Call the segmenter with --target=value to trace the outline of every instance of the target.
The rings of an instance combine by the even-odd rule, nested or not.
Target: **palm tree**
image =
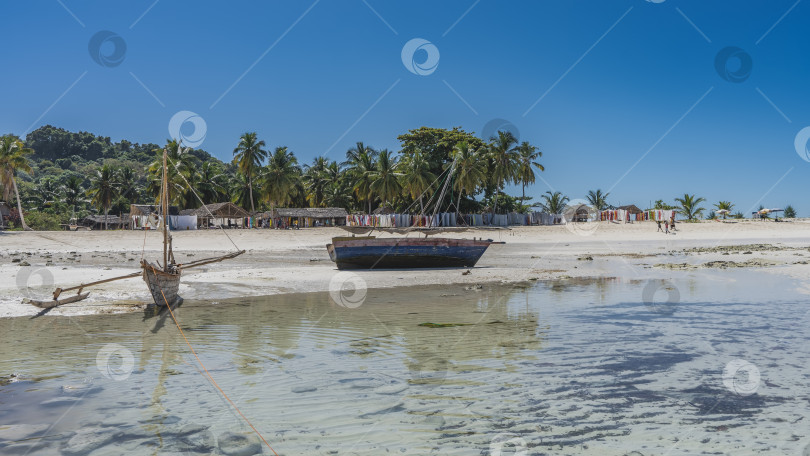
[[[199,177],[199,181],[196,188],[200,197],[203,201],[203,204],[208,204],[220,201],[227,193],[223,181],[225,176],[219,165],[211,161],[205,161],[200,168]]]
[[[704,208],[697,206],[702,202],[706,201],[705,198],[697,197],[694,195],[684,194],[683,198],[675,198],[675,201],[680,204],[678,212],[686,217],[690,221],[702,215]]]
[[[727,211],[723,213],[723,217],[724,221],[726,219],[726,215],[731,212],[731,211],[734,206],[735,205],[728,201],[719,201],[718,203],[713,206],[718,210],[718,211],[723,210]]]
[[[92,198],[91,202],[104,212],[105,218],[105,230],[108,230],[108,212],[113,200],[117,197],[117,192],[118,184],[116,180],[116,174],[114,168],[108,164],[104,164],[97,172],[96,176],[91,181],[91,185],[88,191],[88,195]]]
[[[453,189],[458,191],[458,202],[463,192],[466,192],[468,196],[472,196],[480,186],[487,181],[485,161],[480,150],[475,148],[466,142],[463,141],[456,144],[452,153],[456,168]]]
[[[347,160],[343,163],[348,166],[348,170],[352,184],[354,193],[359,201],[367,201],[368,205],[368,213],[371,213],[372,197],[371,185],[376,168],[376,163],[377,153],[374,149],[365,146],[362,142],[358,142],[356,147],[349,149],[346,154]]]
[[[786,205],[784,211],[784,215],[783,213],[784,218],[796,218],[796,212],[794,208],[790,205]]]
[[[544,172],[544,166],[536,161],[542,156],[542,152],[528,142],[525,141],[517,147],[518,159],[516,170],[516,180],[522,184],[522,195],[521,202],[525,204],[525,185],[535,183],[535,176],[534,167]]]
[[[18,170],[26,172],[30,174],[32,170],[26,158],[26,155],[33,154],[33,150],[25,147],[23,143],[18,137],[9,134],[0,137],[0,184],[2,184],[3,195],[5,199],[9,199],[12,189],[16,197],[18,213],[19,213],[22,228],[26,231],[33,231],[27,225],[24,218],[19,191],[16,183],[15,174]]]
[[[566,206],[569,198],[560,192],[555,192],[547,191],[541,197],[544,201],[541,206],[545,212],[552,214],[561,214]]]
[[[120,186],[118,193],[123,198],[131,203],[137,200],[139,191],[138,192],[137,177],[134,170],[130,166],[125,166],[117,169],[117,181]]]
[[[303,183],[306,189],[306,198],[312,207],[322,207],[323,203],[324,195],[325,190],[329,183],[329,177],[327,174],[327,169],[330,163],[326,157],[321,156],[314,159],[312,166],[304,165]]]
[[[401,173],[397,172],[397,157],[386,149],[379,151],[376,169],[372,175],[372,181],[370,185],[370,189],[381,198],[384,208],[387,202],[403,192],[400,182]]]
[[[265,199],[270,202],[272,206],[283,206],[292,200],[294,190],[297,182],[300,176],[300,169],[296,158],[292,152],[288,151],[288,147],[277,147],[274,152],[270,157],[269,162],[262,176]]]
[[[76,206],[82,201],[82,197],[85,191],[83,187],[83,179],[77,175],[70,175],[62,186],[62,193],[64,197],[65,203],[71,207],[73,213],[75,214]]]
[[[510,131],[498,131],[496,136],[490,137],[489,152],[489,156],[492,161],[492,167],[490,176],[496,187],[495,207],[494,209],[497,213],[497,202],[498,196],[503,187],[507,182],[516,182],[516,172],[519,156],[515,146],[517,140]]]
[[[586,198],[593,208],[598,211],[602,211],[608,207],[607,200],[609,193],[602,193],[601,189],[597,189],[596,191],[590,190]]]
[[[249,187],[249,193],[251,212],[255,212],[253,193],[253,179],[257,172],[261,167],[268,154],[263,148],[267,144],[262,140],[258,140],[256,132],[246,132],[240,138],[239,145],[233,150],[234,160],[237,163],[239,172],[245,176]]]
[[[420,214],[424,214],[423,195],[431,186],[436,179],[435,174],[431,172],[429,163],[421,152],[417,151],[406,156],[399,162],[399,168],[401,185],[405,193],[410,196],[412,200],[419,200],[420,206]]]
[[[196,158],[189,153],[185,153],[177,140],[169,139],[163,148],[157,148],[152,151],[155,153],[155,159],[147,168],[148,179],[147,188],[147,192],[155,196],[155,201],[159,201],[163,175],[163,149],[167,151],[168,162],[167,169],[167,179],[170,189],[170,203],[179,204],[183,202],[184,198],[184,194],[188,191],[185,183],[187,170],[198,166]]]

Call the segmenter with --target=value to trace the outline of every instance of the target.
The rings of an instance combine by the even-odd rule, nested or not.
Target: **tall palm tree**
[[[85,191],[83,187],[83,179],[77,175],[74,174],[69,176],[63,185],[61,190],[66,204],[71,207],[73,213],[75,213],[77,205],[82,201],[82,197]]]
[[[603,194],[600,188],[595,191],[591,190],[588,193],[586,198],[593,208],[598,211],[602,211],[608,207],[607,200],[609,192]]]
[[[210,161],[206,161],[201,165],[199,175],[199,181],[196,188],[201,199],[203,200],[203,204],[209,204],[217,202],[226,197],[227,193],[225,189],[224,180],[225,176],[222,170],[217,163]]]
[[[117,170],[117,181],[120,186],[118,193],[124,199],[131,203],[137,200],[139,192],[137,184],[137,177],[133,168],[127,166],[123,166]]]
[[[32,149],[26,148],[22,141],[17,137],[11,134],[0,137],[0,184],[2,184],[2,192],[5,199],[8,199],[13,189],[17,202],[17,207],[20,218],[22,228],[26,231],[33,231],[27,225],[24,218],[19,191],[16,182],[15,175],[17,171],[33,172],[25,156],[34,153]]]
[[[497,213],[497,201],[499,194],[507,182],[515,182],[517,165],[519,157],[515,144],[517,144],[517,140],[510,131],[498,131],[496,136],[490,137],[489,152],[489,156],[492,161],[492,168],[490,171],[490,176],[496,188],[495,207],[494,209]]]
[[[185,183],[186,169],[198,167],[196,158],[188,153],[184,153],[189,149],[182,149],[179,142],[173,139],[169,139],[163,148],[157,148],[152,151],[155,153],[155,159],[147,168],[148,181],[147,186],[147,192],[155,197],[156,203],[160,198],[160,193],[162,184],[163,172],[163,150],[166,149],[168,161],[167,170],[167,179],[170,191],[170,204],[181,204],[188,186]]]
[[[728,211],[723,213],[723,217],[724,221],[726,219],[726,215],[731,212],[731,211],[734,206],[734,204],[728,201],[719,201],[718,203],[713,206],[716,208],[719,212],[719,210],[723,210]]]
[[[566,206],[569,198],[560,192],[555,192],[547,191],[540,197],[545,201],[540,205],[547,213],[554,214],[561,214]]]
[[[365,201],[368,203],[368,213],[371,213],[371,207],[373,200],[371,185],[376,168],[376,161],[378,153],[374,149],[364,146],[362,142],[358,142],[356,147],[349,149],[346,154],[347,158],[344,164],[348,166],[348,172],[351,179],[354,192],[360,202]]]
[[[487,181],[485,161],[480,149],[477,149],[465,141],[461,141],[455,145],[452,153],[452,157],[456,164],[453,187],[458,192],[459,203],[463,192],[470,196],[474,195],[477,189]]]
[[[314,159],[311,166],[305,164],[303,178],[303,183],[306,189],[306,198],[312,207],[322,207],[323,203],[325,189],[329,184],[329,177],[327,173],[327,169],[330,163],[326,157],[321,156]]]
[[[429,163],[421,152],[417,151],[406,156],[399,162],[399,168],[401,184],[403,190],[414,201],[418,199],[420,204],[420,214],[424,214],[423,195],[430,187],[436,178],[435,174],[431,172]]]
[[[524,141],[517,147],[518,159],[516,173],[516,180],[522,184],[522,197],[521,201],[525,204],[525,186],[528,184],[534,184],[536,179],[534,168],[544,171],[544,166],[536,161],[542,156],[542,152],[528,142]]]
[[[262,176],[264,193],[264,198],[274,206],[283,206],[292,200],[294,190],[300,175],[300,169],[296,158],[292,152],[288,151],[288,147],[277,147],[271,156]]]
[[[397,171],[397,157],[387,149],[384,149],[379,152],[375,172],[371,175],[372,179],[370,187],[371,191],[380,197],[382,202],[384,208],[387,202],[403,192],[400,180],[401,173]]]
[[[694,195],[684,194],[683,198],[675,198],[675,201],[680,205],[678,212],[686,217],[691,221],[698,217],[700,217],[705,209],[697,205],[705,201],[705,198],[697,197]]]
[[[116,176],[115,169],[108,164],[104,164],[97,172],[96,176],[91,181],[91,185],[88,191],[88,195],[92,198],[91,202],[104,212],[105,218],[105,230],[108,230],[108,212],[113,200],[117,197],[118,184],[116,180]]]
[[[249,187],[249,192],[251,212],[255,212],[253,193],[253,180],[258,171],[269,153],[262,148],[267,144],[262,140],[258,140],[256,132],[246,132],[240,138],[239,145],[233,150],[234,160],[237,163],[239,172],[245,176]]]

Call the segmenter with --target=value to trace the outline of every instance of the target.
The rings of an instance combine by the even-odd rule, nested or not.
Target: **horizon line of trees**
[[[287,206],[306,207],[341,207],[351,211],[371,212],[379,206],[398,211],[425,212],[427,203],[436,204],[440,188],[447,183],[448,189],[439,207],[465,212],[525,212],[535,207],[550,213],[561,214],[571,199],[560,192],[547,191],[531,206],[524,188],[535,183],[536,171],[546,170],[539,162],[543,152],[528,142],[520,142],[509,132],[499,131],[486,142],[458,127],[447,129],[422,127],[398,136],[402,150],[375,149],[359,141],[347,150],[343,161],[331,160],[324,156],[315,157],[310,164],[300,164],[294,153],[285,146],[271,148],[252,131],[241,135],[233,151],[233,161],[223,163],[203,150],[183,148],[177,140],[169,139],[164,146],[113,141],[87,132],[72,133],[49,125],[31,132],[24,141],[10,133],[0,137],[0,185],[5,201],[17,200],[11,219],[27,230],[25,215],[33,217],[37,228],[58,229],[59,224],[88,213],[128,213],[130,203],[153,204],[157,201],[162,177],[162,151],[168,150],[171,204],[186,208],[217,202],[230,201],[253,212]],[[659,199],[651,209],[674,209],[690,221],[704,216],[704,198],[684,193],[672,206]],[[587,192],[586,200],[596,211],[614,207],[608,203],[609,194],[599,189]],[[731,213],[734,206],[730,201],[719,201],[705,218],[723,217],[744,218],[741,212]],[[507,184],[521,185],[521,196],[512,196],[503,192]],[[784,217],[795,217],[795,211],[789,204],[785,209]]]

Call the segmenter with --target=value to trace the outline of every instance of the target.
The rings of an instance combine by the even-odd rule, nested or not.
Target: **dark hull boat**
[[[399,238],[348,237],[344,238],[333,238],[332,243],[327,245],[328,253],[339,269],[381,269],[473,267],[491,244],[496,243],[491,240],[480,240],[437,238]]]

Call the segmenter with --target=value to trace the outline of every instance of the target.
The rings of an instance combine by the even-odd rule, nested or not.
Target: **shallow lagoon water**
[[[174,312],[188,339],[215,380],[279,454],[532,455],[536,454],[665,455],[694,454],[803,454],[810,441],[807,424],[810,399],[808,304],[795,282],[754,271],[719,271],[684,274],[675,280],[572,279],[515,286],[485,286],[477,290],[458,286],[369,290],[361,305],[342,306],[325,293],[285,295],[214,302],[187,301]],[[221,454],[217,444],[227,432],[251,431],[204,375],[168,314],[140,313],[75,317],[15,318],[0,322],[0,453],[34,455]],[[75,432],[92,433],[92,444],[83,447]]]

